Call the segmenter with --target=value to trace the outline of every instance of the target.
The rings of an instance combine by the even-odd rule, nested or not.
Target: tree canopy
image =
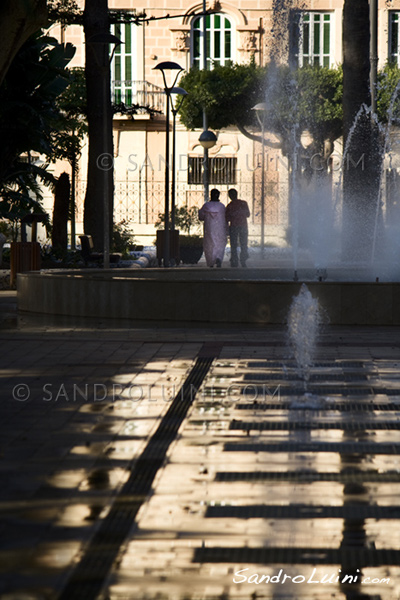
[[[46,24],[47,14],[46,0],[14,0],[11,2],[4,1],[0,3],[0,85],[3,80],[12,62],[18,51],[31,35],[35,33]]]
[[[27,40],[14,59],[0,88],[0,130],[2,142],[0,149],[0,181],[1,213],[3,217],[14,219],[19,218],[33,209],[40,210],[38,202],[42,195],[39,183],[53,184],[53,178],[44,165],[39,165],[31,160],[32,152],[46,157],[49,161],[60,157],[60,135],[62,128],[60,124],[63,119],[63,115],[57,100],[70,83],[70,74],[66,67],[74,55],[75,49],[71,44],[61,45],[54,39],[40,33]]]
[[[378,73],[377,113],[378,112],[379,121],[386,124],[389,118],[397,125],[400,125],[400,68],[395,64],[389,63]]]
[[[248,65],[239,65],[217,66],[211,71],[192,69],[181,78],[179,85],[185,89],[189,94],[180,111],[181,121],[190,129],[202,127],[203,108],[207,113],[209,126],[215,130],[232,125],[237,126],[242,133],[252,139],[260,140],[259,135],[253,133],[259,129],[253,107],[263,101],[266,105],[266,110],[264,115],[266,131],[274,134],[279,140],[278,144],[266,139],[266,143],[280,147],[284,154],[288,154],[293,128],[296,127],[299,136],[306,129],[320,145],[325,140],[333,141],[340,136],[342,125],[342,68],[311,67],[307,66],[292,72],[287,66],[276,66],[271,63],[263,68],[252,63]]]

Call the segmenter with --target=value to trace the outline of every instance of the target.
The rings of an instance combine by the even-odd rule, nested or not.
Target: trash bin
[[[31,271],[40,270],[41,264],[40,244],[37,242],[12,242],[11,245],[10,274],[10,287],[15,287],[17,273],[21,273]]]
[[[180,260],[179,251],[179,230],[170,230],[169,233],[170,260],[174,260],[175,264],[179,264]],[[164,257],[164,242],[165,230],[157,230],[156,235],[156,254],[159,265],[161,265],[161,262]]]
[[[37,241],[37,223],[47,221],[47,215],[40,213],[30,213],[21,219],[21,232],[22,242],[11,242],[10,270],[10,287],[15,288],[17,273],[40,270],[41,266],[41,249],[40,245]],[[26,242],[26,225],[32,226],[31,242]]]

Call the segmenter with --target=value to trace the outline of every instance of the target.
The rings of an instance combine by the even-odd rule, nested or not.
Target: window
[[[236,157],[216,157],[212,158],[209,158],[209,183],[213,185],[219,184],[232,185],[236,184],[236,167],[237,161]],[[203,184],[203,162],[204,160],[202,156],[188,157],[188,184],[199,185]]]
[[[399,48],[399,27],[400,13],[398,12],[390,11],[389,16],[389,60],[400,66],[399,55],[400,55]]]
[[[329,67],[333,64],[332,39],[332,13],[326,12],[319,13],[315,12],[295,12],[292,24],[291,35],[291,58],[298,66],[311,65],[317,65]]]
[[[223,14],[211,14],[206,16],[207,50],[207,68],[210,69],[216,64],[224,65],[233,60],[233,29],[231,19]],[[203,26],[204,18],[201,16],[194,19],[192,25],[192,66],[196,66],[203,69]]]
[[[136,26],[130,23],[124,24],[116,24],[112,26],[111,32],[121,40],[122,44],[116,47],[111,66],[112,96],[112,101],[116,104],[123,103],[128,106],[132,105],[135,92],[136,83],[136,65],[135,61],[136,39]]]

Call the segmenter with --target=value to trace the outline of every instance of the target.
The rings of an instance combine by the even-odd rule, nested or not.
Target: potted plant
[[[179,234],[179,251],[180,261],[184,264],[196,264],[201,258],[203,251],[203,239],[200,233],[200,222],[198,216],[198,207],[193,207],[189,208],[185,206],[175,208],[175,227],[187,235]],[[158,220],[154,225],[160,230],[164,222],[164,217],[163,213],[159,213]]]

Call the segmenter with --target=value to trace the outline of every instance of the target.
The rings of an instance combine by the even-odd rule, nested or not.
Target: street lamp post
[[[205,144],[206,145],[202,144],[204,149],[203,158],[203,176],[204,198],[204,203],[208,201],[209,177],[208,154],[208,148],[213,146],[214,144],[209,145]],[[203,34],[203,56],[202,67],[205,72],[207,68],[207,13],[206,0],[202,1],[203,16],[202,20]],[[207,132],[208,128],[208,117],[205,108],[203,108],[203,134]]]
[[[261,177],[261,257],[264,258],[265,236],[265,197],[264,199],[265,191],[265,118],[267,107],[266,103],[259,103],[252,108],[256,113],[257,119],[261,127],[262,137],[262,153],[261,170],[262,168]]]
[[[208,156],[208,150],[214,146],[217,142],[217,138],[215,134],[207,129],[200,134],[199,141],[204,149],[204,161],[203,170],[204,176],[203,175],[204,189],[204,202],[207,202],[209,195],[209,179]]]
[[[175,177],[176,169],[176,116],[185,98],[188,93],[182,88],[177,86],[171,89],[171,110],[173,114],[172,158],[172,171],[171,194],[171,230],[175,230],[175,217],[176,195],[176,175]],[[173,96],[179,96],[179,99],[173,100]]]
[[[170,101],[170,96],[180,73],[183,69],[179,64],[169,61],[165,61],[156,65],[154,69],[161,71],[163,77],[164,89],[166,96],[166,133],[165,156],[165,196],[164,219],[164,244],[163,263],[164,267],[170,267],[170,259],[169,212],[169,161],[170,157],[169,142],[169,123]],[[172,85],[168,86],[166,78],[166,71],[177,71],[174,79]]]
[[[106,103],[110,93],[110,66],[116,47],[122,43],[119,38],[111,34],[98,33],[90,37],[86,44],[93,49],[96,62],[100,69],[102,78],[103,112],[102,118],[103,156],[110,157],[110,151],[112,147],[112,139],[109,138],[109,126],[108,113]],[[104,269],[110,268],[110,198],[109,169],[99,163],[98,165],[102,172],[103,176],[103,265]],[[113,44],[113,51],[109,54],[109,47]]]

